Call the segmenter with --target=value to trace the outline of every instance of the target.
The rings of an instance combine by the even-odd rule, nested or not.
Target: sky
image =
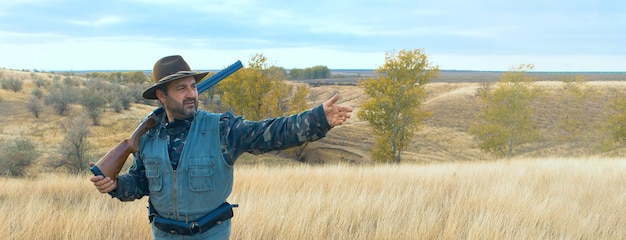
[[[262,54],[270,65],[287,68],[305,68],[320,65],[333,69],[376,69],[384,64],[386,54],[394,54],[401,50],[419,49],[428,56],[430,63],[446,70],[506,71],[522,64],[534,64],[534,71],[626,71],[626,1],[614,0],[530,0],[526,1],[492,0],[395,0],[375,1],[335,0],[297,1],[207,0],[1,0],[0,5],[0,68],[50,71],[64,70],[149,70],[159,58],[170,55],[182,55],[194,70],[221,69],[240,59],[246,66],[254,54]]]

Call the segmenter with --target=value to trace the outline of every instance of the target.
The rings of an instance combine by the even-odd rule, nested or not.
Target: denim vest
[[[203,111],[198,111],[190,128],[188,136],[180,158],[178,168],[174,171],[170,162],[167,147],[167,139],[158,137],[158,132],[146,134],[141,138],[141,157],[145,167],[145,171],[149,184],[149,197],[150,201],[159,215],[174,220],[191,222],[213,210],[226,201],[232,190],[233,180],[233,167],[226,163],[222,155],[219,128],[219,115]]]

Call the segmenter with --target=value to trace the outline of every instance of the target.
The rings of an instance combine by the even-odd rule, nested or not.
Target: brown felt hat
[[[156,95],[156,90],[161,87],[175,80],[189,76],[193,76],[196,82],[198,82],[206,76],[209,72],[203,72],[199,73],[191,70],[189,66],[182,57],[178,55],[164,57],[157,61],[154,65],[153,70],[151,75],[151,79],[154,85],[143,92],[142,96],[146,99],[158,99]]]

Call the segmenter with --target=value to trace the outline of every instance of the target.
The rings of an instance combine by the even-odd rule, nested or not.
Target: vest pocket
[[[189,190],[196,192],[205,191],[209,191],[213,189],[214,185],[214,178],[213,173],[214,163],[212,158],[197,158],[195,159],[190,159],[189,170]]]
[[[158,163],[156,160],[154,160],[148,159],[144,161],[144,164],[146,176],[148,180],[149,186],[149,190],[152,191],[161,191],[163,183],[162,175],[161,174]]]

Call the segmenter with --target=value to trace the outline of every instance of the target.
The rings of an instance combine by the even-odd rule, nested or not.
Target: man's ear
[[[156,91],[156,95],[160,102],[163,103],[165,102],[166,96],[165,92],[161,89],[157,89]]]

